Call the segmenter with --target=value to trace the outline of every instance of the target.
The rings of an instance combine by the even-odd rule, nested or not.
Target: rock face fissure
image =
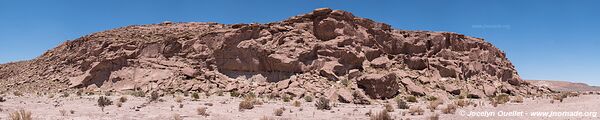
[[[4,84],[0,85],[6,89],[13,87],[27,89],[47,85],[52,87],[40,87],[46,90],[53,90],[69,88],[81,88],[93,90],[124,90],[167,91],[172,90],[213,92],[224,91],[253,92],[259,94],[279,93],[299,97],[309,95],[326,97],[345,102],[363,103],[367,99],[389,99],[398,95],[435,96],[451,96],[465,93],[474,98],[493,96],[498,93],[523,94],[535,94],[541,91],[521,80],[514,67],[501,51],[482,39],[446,32],[410,31],[392,29],[390,25],[355,16],[345,11],[322,8],[306,14],[295,16],[283,21],[264,24],[235,24],[231,25],[214,23],[177,23],[167,22],[149,25],[135,25],[96,33],[66,42],[33,60],[0,65],[0,78]]]

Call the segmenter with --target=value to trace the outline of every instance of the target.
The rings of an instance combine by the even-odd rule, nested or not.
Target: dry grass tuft
[[[59,110],[59,111],[61,115],[62,116],[66,116],[67,115],[67,111],[63,109]]]
[[[426,111],[421,108],[422,107],[416,106],[412,106],[414,107],[410,107],[408,110],[408,113],[410,113],[410,115],[424,115],[422,114]]]
[[[329,105],[330,100],[322,97],[317,101],[316,100],[315,106],[316,106],[318,110],[331,110],[331,108],[330,103]]]
[[[254,98],[246,97],[244,100],[239,103],[239,110],[241,111],[245,109],[253,109],[254,107],[255,100]]]
[[[154,91],[155,92],[152,92],[150,97],[149,100],[151,102],[153,102],[159,100],[160,96],[159,96],[158,92]]]
[[[7,100],[3,98],[5,97],[0,96],[0,102],[5,102]]]
[[[390,115],[389,115],[387,110],[383,110],[377,114],[370,117],[370,120],[393,120]]]
[[[23,93],[19,91],[14,91],[13,94],[15,96],[23,96]]]
[[[307,102],[312,102],[313,101],[313,97],[309,95],[308,95],[304,97],[304,100]]]
[[[207,112],[207,107],[200,107],[198,108],[197,109],[197,114],[200,115],[205,116],[209,116],[209,114]]]
[[[406,102],[400,98],[396,98],[395,100],[397,104],[397,108],[400,109],[408,109],[409,107],[407,103],[408,102]]]
[[[412,115],[423,115],[424,111],[423,109],[417,106],[412,106],[411,108],[410,106],[408,113],[410,113]]]
[[[180,103],[182,103],[184,98],[180,96],[176,96],[175,98],[175,102]]]
[[[385,104],[384,107],[387,112],[393,112],[394,110],[393,106],[390,104]]]
[[[195,93],[192,93],[192,97],[194,100],[198,100],[200,97],[198,93],[197,92],[193,92]],[[221,91],[221,93],[222,93],[222,92]]]
[[[135,97],[145,97],[146,95],[146,93],[142,91],[133,91],[129,94]]]
[[[447,114],[455,114],[457,107],[457,106],[453,104],[449,104],[444,108],[442,109],[442,113]]]
[[[283,96],[282,94],[282,98],[283,102],[289,102],[291,99],[290,95],[284,94]]]
[[[443,101],[441,100],[436,100],[429,102],[429,103],[427,107],[429,109],[430,109],[431,112],[435,112],[433,111],[436,110],[439,105],[443,104]]]
[[[414,103],[418,102],[417,98],[414,96],[410,96],[406,97],[407,102],[412,102]]]
[[[173,120],[183,120],[183,118],[178,114],[173,114]]]
[[[297,107],[301,107],[302,103],[301,102],[296,100],[296,101],[293,102],[293,106]]]
[[[10,118],[9,116],[10,120],[32,120],[31,114],[32,116],[31,112],[23,110],[22,108],[21,110],[19,110],[9,114]]]
[[[558,102],[563,102],[564,98],[567,98],[568,96],[568,94],[566,93],[563,93],[556,95],[552,98],[555,100],[560,101]]]
[[[430,120],[439,120],[439,114],[435,113],[434,114],[428,117],[427,119]]]
[[[104,107],[111,105],[112,105],[113,102],[109,99],[107,98],[109,97],[100,96],[97,102],[98,106],[101,107],[102,111],[104,111]]]
[[[271,117],[265,116],[264,116],[259,120],[277,120]]]
[[[114,103],[116,104],[115,105],[118,107],[122,107],[122,102],[118,101]]]
[[[274,110],[274,115],[277,116],[282,116],[284,109],[282,108],[278,108]]]
[[[515,96],[515,99],[512,100],[513,103],[523,103],[524,99],[522,96]]]
[[[123,103],[127,102],[128,98],[126,96],[122,96],[119,98],[119,102]]]
[[[495,101],[499,104],[503,104],[508,102],[509,100],[510,102],[510,98],[508,94],[500,94],[495,97]]]

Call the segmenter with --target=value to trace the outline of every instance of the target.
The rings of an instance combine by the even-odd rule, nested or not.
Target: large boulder
[[[400,89],[400,85],[396,82],[397,78],[394,74],[366,74],[362,76],[361,76],[357,82],[358,87],[364,90],[366,95],[367,95],[371,98],[376,99],[386,99],[395,97],[399,92],[397,91]]]

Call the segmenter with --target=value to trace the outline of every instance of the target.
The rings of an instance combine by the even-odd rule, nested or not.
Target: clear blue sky
[[[248,23],[255,22],[264,23],[282,20],[295,15],[309,12],[316,8],[327,7],[349,11],[359,16],[390,24],[395,28],[411,30],[448,31],[484,38],[504,51],[517,68],[521,76],[526,79],[545,79],[574,81],[600,85],[600,36],[600,2],[596,0],[487,0],[453,1],[449,0],[429,1],[425,0],[413,1],[388,1],[318,0],[260,0],[256,1],[242,0],[235,1],[223,0],[214,1],[188,0],[155,0],[151,1],[131,0],[99,0],[92,2],[85,0],[38,0],[34,1],[24,0],[1,0],[0,5],[0,63],[22,60],[31,59],[67,40],[71,40],[87,34],[129,25],[159,23],[163,21],[188,22]]]

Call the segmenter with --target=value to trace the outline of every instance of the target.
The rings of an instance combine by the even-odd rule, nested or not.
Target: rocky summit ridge
[[[298,98],[305,96],[327,97],[340,102],[351,103],[364,103],[369,100],[388,99],[400,95],[431,96],[442,98],[449,98],[464,95],[473,98],[481,98],[502,93],[514,95],[533,95],[544,91],[522,80],[513,66],[502,51],[482,39],[448,32],[412,31],[393,29],[390,25],[355,16],[350,12],[320,8],[306,14],[295,16],[283,21],[264,24],[228,24],[191,22],[187,23],[164,22],[159,24],[129,26],[91,34],[74,40],[68,41],[32,60],[4,64],[0,65],[0,87],[5,91],[18,90],[41,91],[60,91],[78,89],[97,91],[123,91],[130,90],[165,93],[175,91],[194,91],[212,93],[223,91],[227,92],[252,93],[259,95],[289,96]]]

